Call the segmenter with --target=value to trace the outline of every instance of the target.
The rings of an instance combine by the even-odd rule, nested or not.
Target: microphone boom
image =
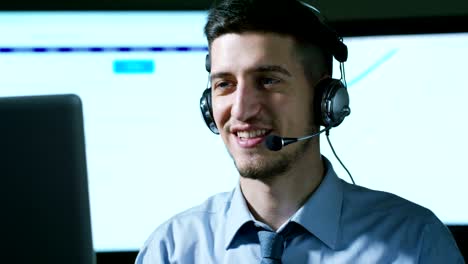
[[[331,129],[331,126],[330,126],[316,133],[302,137],[298,138],[292,138],[282,137],[275,135],[268,135],[265,141],[265,144],[268,149],[272,151],[277,151],[281,150],[284,146],[300,141],[309,139],[317,136],[324,132],[325,132]]]

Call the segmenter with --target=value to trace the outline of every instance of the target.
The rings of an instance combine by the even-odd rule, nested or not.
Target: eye
[[[226,80],[219,80],[214,82],[214,86],[213,86],[215,93],[216,91],[219,95],[220,94],[226,93],[231,90],[231,88],[235,86],[235,85],[232,81]]]
[[[259,80],[259,85],[260,85],[267,88],[275,85],[280,83],[281,81],[280,79],[268,77],[261,77]]]
[[[227,81],[220,81],[216,83],[215,88],[224,89],[228,88],[229,87],[231,83]]]

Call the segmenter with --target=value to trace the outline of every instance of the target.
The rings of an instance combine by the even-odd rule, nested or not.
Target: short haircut
[[[319,70],[321,74],[325,74],[332,75],[333,61],[333,57],[329,47],[335,46],[336,35],[332,35],[329,30],[325,27],[311,8],[296,0],[223,0],[215,2],[214,6],[209,10],[208,19],[204,29],[210,49],[213,41],[222,35],[229,33],[262,32],[265,33],[275,33],[293,38],[296,44],[296,51],[300,58],[306,77],[310,80],[311,76]],[[316,69],[317,60],[322,61],[320,69]],[[322,56],[317,57],[317,48],[319,48],[319,52]]]

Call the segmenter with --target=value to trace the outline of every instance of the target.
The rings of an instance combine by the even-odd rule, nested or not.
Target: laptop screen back
[[[0,98],[0,200],[2,211],[0,225],[2,240],[1,254],[6,263],[90,264],[95,262],[92,240],[85,151],[82,108],[80,98],[75,95],[50,95],[46,96],[29,96]]]

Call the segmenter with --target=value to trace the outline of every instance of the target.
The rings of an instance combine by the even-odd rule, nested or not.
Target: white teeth
[[[259,130],[242,131],[238,131],[237,134],[237,136],[241,138],[252,138],[265,135],[267,131],[268,130],[261,129]]]

